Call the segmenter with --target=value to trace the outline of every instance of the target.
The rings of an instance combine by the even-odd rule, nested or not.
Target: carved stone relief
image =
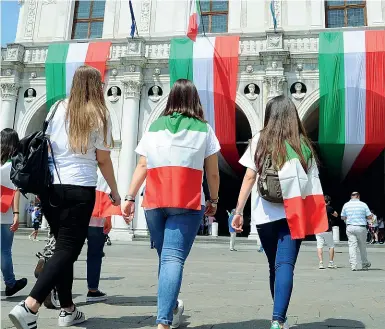
[[[26,25],[25,30],[25,34],[24,34],[26,38],[31,38],[33,37],[35,21],[36,17],[37,9],[37,0],[28,0],[27,15]]]
[[[279,96],[283,94],[283,86],[285,81],[286,83],[286,77],[284,76],[268,76],[264,77],[264,83],[266,84],[268,92],[268,97],[267,95],[268,100],[274,97]]]
[[[29,103],[35,100],[35,99],[37,95],[36,90],[32,88],[28,88],[24,93],[24,100]]]
[[[139,32],[149,33],[150,26],[151,8],[151,0],[142,0],[141,13],[140,19]]]
[[[116,86],[112,86],[108,91],[107,94],[108,100],[112,103],[116,103],[120,98],[121,94],[121,90],[120,88]]]

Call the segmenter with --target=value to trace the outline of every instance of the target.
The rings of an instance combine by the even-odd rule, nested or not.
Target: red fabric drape
[[[86,56],[85,65],[91,66],[99,70],[102,76],[102,81],[104,81],[104,78],[106,69],[107,61],[109,56],[111,44],[111,42],[94,42],[89,44],[89,46],[88,51]]]

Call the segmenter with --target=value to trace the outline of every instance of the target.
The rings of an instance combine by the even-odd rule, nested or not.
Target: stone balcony
[[[259,57],[262,61],[265,56],[277,55],[282,56],[287,59],[292,58],[313,59],[317,59],[318,53],[318,33],[301,32],[294,35],[289,35],[281,33],[272,33],[269,32],[252,36],[242,36],[239,45],[240,62],[256,61]],[[170,40],[122,39],[112,41],[109,59],[110,64],[127,61],[139,61],[143,64],[160,63],[167,63],[170,55]],[[36,43],[32,45],[10,44],[5,48],[1,48],[1,53],[2,65],[7,66],[7,64],[22,64],[26,66],[44,66],[48,50],[48,44],[37,45]]]

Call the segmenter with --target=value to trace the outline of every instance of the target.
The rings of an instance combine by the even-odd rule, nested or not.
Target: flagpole
[[[197,0],[199,5],[200,17],[200,18],[202,22],[202,28],[203,34],[206,38],[205,28],[202,15],[201,4],[200,0]]]

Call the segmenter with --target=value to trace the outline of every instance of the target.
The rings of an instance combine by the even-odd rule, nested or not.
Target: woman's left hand
[[[123,217],[127,224],[128,224],[133,220],[135,213],[135,202],[131,201],[124,201],[121,205],[121,209]]]
[[[217,208],[217,204],[213,204],[209,201],[206,201],[206,205],[205,214],[207,216],[214,216],[216,214]]]
[[[16,232],[18,230],[19,226],[19,214],[14,214],[13,217],[13,222],[11,226],[10,225],[10,229],[12,232]]]
[[[243,230],[243,225],[244,223],[243,216],[239,215],[234,215],[233,220],[232,218],[232,223],[231,225],[234,230],[238,233],[241,233]]]

